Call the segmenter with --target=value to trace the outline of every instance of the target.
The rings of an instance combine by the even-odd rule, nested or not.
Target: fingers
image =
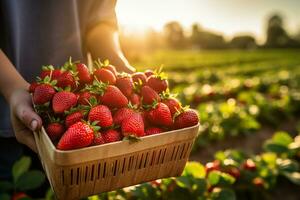
[[[18,141],[19,142],[29,147],[30,149],[36,153],[37,153],[37,148],[34,137],[32,133],[29,129],[24,129],[20,131],[19,130],[19,134],[17,138],[17,139]],[[20,138],[18,138],[18,137],[22,137]]]
[[[33,131],[39,130],[40,129],[42,125],[42,121],[40,117],[37,113],[35,113],[32,107],[31,103],[25,101],[21,103],[16,107],[16,114],[17,116],[24,125],[26,125],[26,127]]]
[[[31,130],[26,127],[21,121],[14,116],[12,116],[12,123],[16,138],[18,142],[23,144],[27,146],[32,150],[37,153],[37,149],[34,137]]]

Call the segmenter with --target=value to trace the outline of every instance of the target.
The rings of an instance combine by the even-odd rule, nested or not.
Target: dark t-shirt
[[[87,31],[98,23],[107,23],[116,28],[115,6],[116,0],[62,0],[41,1],[31,0],[0,0],[0,40],[1,48],[24,78],[29,82],[33,81],[35,77],[39,74],[41,66],[49,64],[56,66],[60,66],[71,56],[73,60],[83,60],[85,57],[84,39]],[[9,116],[9,109],[7,104],[2,96],[0,96],[0,137],[6,137],[13,136]]]

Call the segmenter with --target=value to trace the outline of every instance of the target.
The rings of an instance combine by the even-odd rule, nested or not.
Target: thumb
[[[42,121],[39,115],[35,112],[34,111],[32,105],[28,103],[24,102],[20,104],[19,104],[16,109],[16,114],[17,116],[24,125],[30,129],[30,130],[35,131],[41,128],[42,124]]]

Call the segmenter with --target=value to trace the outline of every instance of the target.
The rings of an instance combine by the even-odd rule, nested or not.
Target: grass
[[[203,51],[189,50],[181,50],[176,51],[174,50],[170,50],[158,51],[138,56],[130,62],[139,69],[154,68],[163,64],[166,71],[184,71],[189,70],[193,71],[201,69],[218,70],[225,71],[229,70],[230,71],[234,69],[242,70],[245,68],[257,68],[261,64],[265,66],[282,66],[287,64],[300,65],[300,50],[289,49],[285,50],[272,49],[270,50],[254,50],[250,51],[234,50],[207,50]]]

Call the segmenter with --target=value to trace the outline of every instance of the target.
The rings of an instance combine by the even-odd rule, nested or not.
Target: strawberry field
[[[242,199],[282,199],[283,194],[287,199],[297,199],[300,187],[300,139],[298,135],[300,131],[300,50],[270,50],[236,51],[162,51],[131,57],[131,62],[138,70],[155,69],[163,63],[163,69],[168,75],[171,90],[184,105],[190,105],[199,112],[200,122],[200,130],[194,145],[190,160],[181,177],[158,180],[140,185],[90,197],[88,199],[130,199],[134,200],[153,199],[223,199],[227,200]],[[30,160],[25,156],[11,169],[14,179],[13,183],[0,182],[0,199],[9,199],[8,193],[15,191],[27,192],[39,187],[45,178],[43,174],[38,171],[30,170]],[[50,189],[45,195],[45,199],[52,199],[53,195]],[[27,197],[23,199],[31,199]]]

